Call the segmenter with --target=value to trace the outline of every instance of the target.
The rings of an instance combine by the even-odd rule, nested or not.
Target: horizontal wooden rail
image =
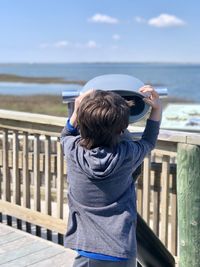
[[[66,122],[66,118],[32,113],[12,111],[8,110],[4,110],[0,109],[0,127],[14,130],[18,130],[25,131],[31,133],[35,133],[54,136],[59,136],[61,131],[64,126]],[[185,143],[189,144],[200,145],[200,133],[181,132],[179,131],[163,130],[161,129],[159,134],[158,141],[163,141],[179,143]],[[139,136],[141,132],[143,132],[144,127],[140,127],[130,125],[129,130]]]
[[[47,215],[37,211],[31,210],[28,208],[23,207],[7,201],[0,200],[0,213],[4,213],[6,215],[12,216],[29,223],[31,223],[38,226],[43,227],[52,231],[54,231],[61,234],[64,234],[66,230],[66,223],[64,220]]]
[[[4,110],[0,110],[0,128],[6,128],[12,130],[24,131],[29,133],[36,134],[40,134],[52,136],[60,136],[60,133],[62,129],[66,122],[66,118],[44,115],[37,114],[31,113],[20,112]]]

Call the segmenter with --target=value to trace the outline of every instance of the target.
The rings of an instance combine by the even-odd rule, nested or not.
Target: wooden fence
[[[47,239],[52,240],[52,231],[58,232],[58,243],[62,243],[67,220],[67,200],[66,196],[67,192],[66,168],[59,140],[60,133],[67,119],[63,118],[43,115],[0,110],[0,213],[0,221],[5,215],[8,224],[12,226],[13,220],[13,216],[17,218],[16,222],[19,229],[25,227],[28,232],[32,231],[32,224],[36,225],[36,235],[41,236],[41,227],[46,229]],[[177,179],[177,158],[178,144],[187,144],[200,145],[200,134],[193,134],[167,131],[161,130],[156,148],[145,158],[141,174],[137,181],[137,203],[138,211],[144,219],[173,255],[177,256],[178,251],[177,224],[177,193],[176,189]],[[130,126],[130,131],[133,132],[133,138],[138,138],[143,129]],[[26,222],[24,227],[21,220]]]

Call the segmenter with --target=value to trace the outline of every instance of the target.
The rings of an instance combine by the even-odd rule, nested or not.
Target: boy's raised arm
[[[144,94],[144,98],[143,101],[151,106],[152,108],[149,119],[152,120],[157,121],[161,121],[162,113],[162,108],[161,101],[160,101],[158,93],[155,91],[153,87],[149,85],[146,85],[139,89],[140,93]]]
[[[90,89],[92,90],[87,91],[76,98],[75,101],[74,110],[70,119],[70,121],[69,121],[72,126],[76,128],[77,126],[77,111],[81,102],[82,101],[84,97],[88,96],[90,93],[94,91],[94,89]]]

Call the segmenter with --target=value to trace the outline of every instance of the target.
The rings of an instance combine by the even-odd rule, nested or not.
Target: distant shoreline
[[[55,62],[52,61],[48,62],[8,62],[0,62],[0,66],[7,65],[49,65],[64,64],[62,65],[69,64],[109,64],[160,64],[181,65],[195,65],[199,66],[200,64],[200,62],[181,61],[83,61],[77,62],[79,61],[63,62]]]
[[[1,82],[20,83],[24,83],[31,84],[35,83],[40,84],[70,84],[85,85],[87,81],[81,80],[65,80],[64,78],[60,77],[43,77],[23,76],[11,74],[0,74],[0,84]],[[154,83],[156,84],[152,84],[152,86],[159,87],[165,86],[162,84],[157,83],[159,84]],[[151,84],[151,82],[147,82],[147,84]]]
[[[60,77],[37,77],[21,76],[10,74],[0,74],[0,82],[9,82],[14,83],[18,82],[25,83],[31,83],[48,84],[74,84],[83,85],[87,82],[86,81],[80,80],[65,80],[64,78]]]

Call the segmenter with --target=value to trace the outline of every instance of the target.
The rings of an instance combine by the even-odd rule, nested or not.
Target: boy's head
[[[91,93],[83,98],[77,111],[78,124],[80,128],[81,138],[81,145],[89,149],[94,148],[100,146],[104,146],[113,147],[117,143],[120,133],[127,128],[128,125],[130,109],[124,98],[117,94],[113,92],[108,91],[96,90]]]

